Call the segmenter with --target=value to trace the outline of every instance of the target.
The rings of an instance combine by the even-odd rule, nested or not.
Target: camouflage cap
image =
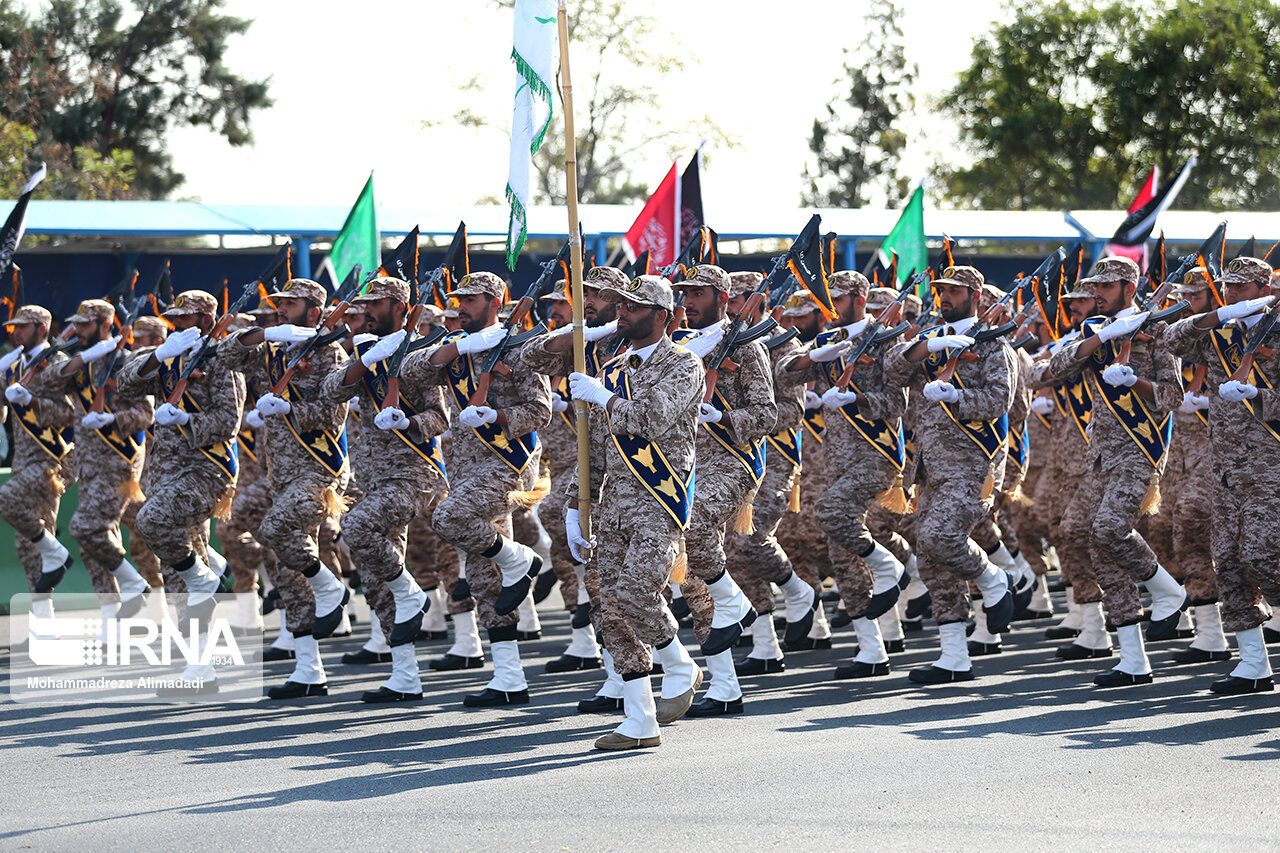
[[[819,304],[808,290],[800,290],[789,296],[782,313],[784,317],[805,317],[813,311],[820,310]]]
[[[1212,279],[1207,268],[1197,266],[1188,271],[1183,277],[1183,281],[1170,292],[1170,297],[1175,297],[1203,291],[1212,286]]]
[[[204,314],[216,315],[218,311],[218,300],[211,294],[202,290],[188,290],[177,295],[168,310],[164,311],[162,316],[169,317]]]
[[[344,316],[363,315],[367,314],[366,306],[364,303],[352,301],[348,306],[344,315]]]
[[[278,309],[272,300],[264,298],[260,300],[256,307],[245,312],[254,316],[273,315],[278,313]]]
[[[1095,284],[1096,280],[1089,278],[1077,280],[1072,290],[1062,293],[1059,298],[1062,299],[1085,298],[1096,298]]]
[[[617,289],[624,289],[631,281],[622,270],[613,267],[603,266],[597,266],[589,269],[584,277],[584,287],[599,289],[608,286]]]
[[[539,299],[545,301],[568,302],[570,301],[567,294],[568,284],[567,280],[561,279],[556,282],[553,291],[544,295]]]
[[[903,309],[904,313],[918,315],[923,309],[923,304],[921,298],[915,294],[909,294],[903,301]]]
[[[1005,291],[1001,289],[993,284],[984,282],[979,291],[994,303],[1005,297]]]
[[[640,275],[620,288],[608,285],[601,288],[601,297],[610,302],[628,301],[638,305],[655,307],[671,312],[673,307],[673,292],[670,283],[663,277],[651,275]]]
[[[26,305],[21,307],[4,326],[10,326],[28,324],[44,325],[48,327],[52,321],[52,314],[46,309],[37,305]]]
[[[1264,261],[1250,257],[1237,257],[1228,263],[1223,280],[1226,286],[1237,284],[1255,284],[1261,286],[1268,286],[1270,282],[1273,271],[1272,267]]]
[[[985,282],[982,272],[971,266],[950,266],[944,270],[942,276],[933,282],[934,287],[940,284],[950,284],[976,290],[980,290]]]
[[[832,298],[845,295],[861,296],[866,297],[869,293],[871,288],[869,282],[863,274],[857,271],[849,270],[840,270],[832,273],[827,279],[828,288]]]
[[[317,306],[325,306],[329,300],[329,296],[324,287],[314,280],[303,278],[293,278],[288,281],[276,292],[269,294],[271,299],[293,298],[306,300]]]
[[[731,297],[745,296],[755,291],[763,280],[763,276],[760,272],[746,271],[734,272],[730,274],[730,287],[729,292]]]
[[[254,324],[254,317],[245,313],[237,313],[230,322],[228,330],[232,332],[252,327]]]
[[[674,286],[681,287],[711,287],[721,292],[729,293],[731,284],[729,274],[720,267],[713,264],[699,264],[690,268],[689,273],[684,280]],[[645,279],[650,276],[641,276]]]
[[[371,280],[365,287],[364,292],[351,301],[354,303],[370,302],[385,298],[408,304],[410,297],[410,288],[407,282],[401,279],[389,276],[381,276]]]
[[[1139,280],[1141,273],[1137,263],[1130,258],[1118,256],[1109,256],[1101,259],[1096,263],[1089,277],[1081,279],[1080,283],[1089,282],[1093,284],[1121,281],[1135,283]]]
[[[115,315],[115,311],[111,304],[103,299],[89,299],[81,302],[77,309],[76,313],[67,318],[66,322],[74,323],[81,322],[92,322],[112,319]]]
[[[451,297],[446,300],[446,306],[442,313],[443,319],[457,319],[459,316],[459,304],[457,299]]]
[[[869,310],[882,310],[890,306],[898,294],[892,288],[878,287],[870,290],[867,296],[866,308]]]
[[[137,318],[134,323],[133,329],[135,334],[147,334],[157,336],[163,339],[168,334],[169,326],[165,320],[161,317],[148,315]]]
[[[433,323],[438,323],[444,318],[445,314],[444,310],[433,304],[425,304],[419,318],[419,323],[426,322]]]
[[[448,295],[454,298],[471,295],[483,295],[503,299],[506,292],[506,286],[500,277],[493,273],[484,271],[470,273],[462,277],[454,290],[450,291]]]

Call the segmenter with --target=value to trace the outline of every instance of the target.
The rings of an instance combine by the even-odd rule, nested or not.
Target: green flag
[[[336,286],[342,282],[357,264],[367,273],[378,268],[381,262],[380,235],[377,227],[372,174],[371,174],[333,243],[326,262]]]
[[[879,251],[881,262],[884,266],[888,267],[893,252],[897,252],[899,258],[897,278],[900,286],[912,273],[924,271],[928,265],[928,257],[923,218],[923,185],[918,185],[902,211],[900,218],[881,244]]]

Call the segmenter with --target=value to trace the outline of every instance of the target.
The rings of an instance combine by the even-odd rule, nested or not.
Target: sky
[[[168,140],[176,167],[188,177],[175,196],[217,203],[346,205],[353,202],[371,169],[380,205],[448,207],[501,198],[506,180],[509,120],[514,82],[510,12],[479,0],[421,2],[300,0],[228,0],[227,13],[254,19],[250,32],[232,41],[225,62],[238,73],[253,78],[269,77],[275,105],[252,116],[253,145],[234,149],[207,129],[183,128]],[[706,216],[748,204],[798,208],[810,128],[836,90],[845,48],[861,42],[866,0],[789,0],[785,5],[748,0],[629,0],[675,28],[681,54],[697,60],[660,91],[664,113],[677,117],[710,115],[740,147],[727,150],[708,148],[703,190]],[[968,63],[970,46],[1001,13],[999,0],[913,0],[903,4],[909,60],[919,63],[921,92],[942,93]],[[955,135],[947,123],[920,121],[908,168],[918,175],[937,153],[952,157]],[[653,144],[652,154],[635,163],[635,178],[655,186],[671,164],[663,144]],[[491,119],[492,126],[479,132],[450,125],[449,118],[462,106]],[[575,99],[583,103],[586,79],[574,74]],[[478,74],[481,90],[462,92],[463,82]]]

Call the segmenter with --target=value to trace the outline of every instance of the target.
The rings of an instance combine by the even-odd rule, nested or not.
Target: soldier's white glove
[[[594,539],[588,540],[582,536],[580,521],[580,514],[578,509],[569,507],[565,511],[565,523],[567,543],[572,557],[576,562],[585,563],[586,559],[582,552],[593,549],[597,546]]]
[[[292,345],[304,342],[313,337],[317,334],[317,329],[309,327],[290,324],[282,324],[265,328],[263,334],[266,341]]]
[[[366,368],[370,368],[374,365],[388,358],[396,352],[408,332],[402,329],[379,339],[377,343],[367,349],[361,357],[361,362]]]
[[[552,405],[553,413],[562,413],[568,410],[569,404],[560,393],[552,391]]]
[[[935,380],[926,384],[923,389],[923,394],[928,401],[951,404],[959,401],[959,390],[951,383]]]
[[[584,327],[583,333],[584,341],[592,342],[606,338],[614,334],[617,329],[617,320],[595,327],[588,326]]]
[[[719,423],[722,418],[722,413],[713,404],[703,402],[700,406],[698,418],[698,424],[715,423]]]
[[[804,400],[804,409],[811,410],[821,408],[823,404],[823,398],[812,390],[806,389]]]
[[[19,346],[0,358],[0,374],[7,370],[21,357],[24,347]]]
[[[497,410],[487,406],[468,406],[459,413],[459,420],[463,425],[473,428],[495,423],[497,419]]]
[[[852,341],[844,340],[812,348],[808,353],[810,360],[819,363],[834,361],[849,352],[852,347]]]
[[[188,356],[194,356],[202,347],[205,341],[205,336],[201,335],[197,335],[188,346],[185,354]]]
[[[361,405],[359,397],[354,397],[348,401],[349,410],[357,415],[361,414]]]
[[[5,396],[6,400],[17,405],[26,406],[30,405],[33,398],[28,389],[25,386],[15,383],[8,386],[5,391]]]
[[[1052,414],[1056,407],[1053,398],[1037,395],[1033,400],[1030,407],[1032,412],[1039,415],[1047,415]]]
[[[353,345],[358,346],[368,342],[378,340],[378,336],[371,333],[361,333],[353,336],[352,341]]]
[[[168,335],[164,341],[157,346],[153,353],[157,361],[164,361],[182,355],[188,351],[192,342],[199,339],[201,335],[199,327],[191,327]]]
[[[580,373],[574,372],[569,375],[570,391],[575,400],[582,400],[589,404],[606,407],[614,394],[607,389],[599,379]]]
[[[1105,368],[1102,375],[1103,380],[1110,385],[1118,387],[1131,387],[1137,382],[1138,378],[1132,368],[1127,365],[1113,364]]]
[[[717,348],[723,337],[724,329],[723,325],[718,325],[684,342],[683,346],[695,354],[700,358],[704,358]]]
[[[80,355],[81,359],[84,363],[93,363],[101,360],[116,349],[120,341],[120,336],[114,336],[92,345],[82,351]]]
[[[974,338],[966,335],[958,334],[952,335],[944,335],[927,339],[927,348],[930,353],[934,353],[949,349],[962,349],[971,346],[976,342]]]
[[[1199,410],[1208,408],[1208,396],[1196,395],[1188,391],[1184,393],[1183,401],[1179,408],[1179,411],[1187,414],[1194,413]]]
[[[177,425],[182,426],[187,424],[190,419],[190,415],[186,412],[167,402],[155,408],[154,417],[155,422],[162,425]]]
[[[1219,397],[1232,402],[1242,402],[1257,396],[1258,390],[1254,385],[1234,380],[1230,380],[1219,385]]]
[[[378,412],[374,419],[375,425],[382,430],[404,430],[409,428],[411,421],[400,408],[384,408]]]
[[[246,425],[255,429],[264,427],[265,423],[261,415],[256,408],[246,412],[244,416],[244,421]]]
[[[1125,336],[1140,328],[1149,316],[1149,312],[1141,312],[1136,314],[1116,319],[1097,330],[1097,337],[1104,342],[1109,341],[1115,338]]]
[[[1269,307],[1272,301],[1272,297],[1261,297],[1223,306],[1217,308],[1217,317],[1220,322],[1249,316],[1259,313]]]
[[[454,342],[459,355],[469,355],[486,351],[501,342],[505,336],[505,328],[500,325],[493,325],[475,333],[470,333]]]
[[[292,407],[289,402],[280,397],[268,392],[260,397],[256,406],[257,410],[261,416],[265,417],[277,415],[285,415],[289,413]]]
[[[99,430],[113,423],[115,419],[115,415],[107,412],[89,412],[82,417],[80,425],[87,429]]]
[[[853,391],[843,391],[833,387],[824,392],[821,398],[821,404],[825,407],[836,409],[855,403],[858,398],[858,394]]]

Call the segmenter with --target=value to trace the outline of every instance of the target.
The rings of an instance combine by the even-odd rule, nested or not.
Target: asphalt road
[[[830,849],[1131,850],[1280,849],[1280,693],[1215,698],[1205,688],[1229,663],[1171,667],[1172,642],[1152,648],[1155,684],[1106,692],[1090,687],[1091,676],[1107,663],[1055,663],[1041,623],[1023,623],[1008,636],[1004,655],[976,660],[978,680],[953,687],[922,689],[906,682],[907,669],[933,660],[936,634],[912,634],[890,677],[864,682],[835,682],[831,670],[851,655],[852,633],[837,632],[835,649],[789,655],[787,672],[745,680],[747,711],[742,717],[682,721],[664,728],[660,749],[608,754],[591,750],[592,740],[617,722],[576,713],[575,703],[595,691],[600,671],[545,676],[541,666],[562,651],[568,630],[564,613],[544,604],[542,641],[522,644],[534,701],[515,710],[464,710],[461,696],[482,686],[490,671],[427,676],[424,703],[365,707],[357,697],[385,676],[336,664],[341,652],[359,647],[367,622],[350,638],[325,642],[332,695],[289,703],[59,707],[0,704],[0,850],[223,850],[232,847],[280,850],[539,850]],[[272,664],[267,683],[282,682],[291,665]],[[422,660],[443,652],[443,645],[420,649]]]

